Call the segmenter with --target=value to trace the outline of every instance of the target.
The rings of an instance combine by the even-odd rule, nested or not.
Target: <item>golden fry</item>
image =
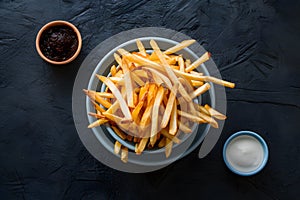
[[[138,145],[138,146],[135,152],[137,153],[135,154],[141,154],[145,148],[147,143],[149,139],[150,138],[145,137],[147,138],[142,138],[139,144]]]
[[[179,66],[179,70],[183,72],[185,71],[184,61],[182,57],[183,56],[179,56],[178,61]]]
[[[119,154],[121,149],[121,145],[122,146],[120,142],[118,141],[116,141],[114,147],[114,152],[115,154]]]
[[[93,128],[101,125],[109,121],[106,119],[98,119],[98,120],[92,123],[87,127],[89,128]]]
[[[172,150],[173,144],[172,140],[168,138],[166,138],[166,141],[165,152],[166,157],[167,159],[170,155]]]
[[[117,66],[113,65],[110,70],[111,75],[114,76],[116,75],[117,71],[116,67]]]
[[[150,143],[153,147],[155,143],[157,138],[158,128],[158,124],[159,108],[163,98],[164,92],[164,88],[161,86],[160,86],[157,93],[156,97],[154,101],[153,110],[152,108],[151,128],[150,139]]]
[[[194,98],[204,93],[210,89],[210,85],[209,83],[205,83],[205,84],[198,88],[194,91],[193,92],[191,95],[191,98]]]
[[[226,118],[227,117],[223,114],[210,107],[210,106],[206,104],[204,107],[209,113],[210,115],[220,120],[225,120]]]
[[[142,43],[138,38],[136,41],[136,43],[140,53],[144,56],[146,56],[146,51],[143,44]]]
[[[191,39],[193,40],[185,40],[178,44],[170,48],[165,51],[164,50],[164,54],[172,54],[177,52],[189,46],[195,42],[195,40]]]
[[[127,163],[128,159],[128,148],[126,147],[121,147],[121,161],[124,161],[122,162]]]
[[[169,132],[171,135],[175,135],[177,131],[177,109],[176,102],[174,101],[170,117],[169,128]]]
[[[133,94],[134,93],[132,84],[131,73],[130,71],[129,71],[124,74],[125,86],[126,91],[127,103],[130,108],[134,108],[135,107],[134,103]]]
[[[173,89],[170,93],[166,106],[166,107],[162,120],[161,124],[161,128],[165,128],[168,125],[170,118],[173,108],[175,101],[177,91],[178,87],[178,84],[176,84]]]
[[[166,137],[163,137],[159,142],[157,146],[160,148],[164,147],[166,144]]]
[[[211,56],[212,55],[208,52],[205,53],[198,59],[194,62],[188,67],[184,70],[187,72],[189,72],[193,70],[203,63],[207,61]]]
[[[113,94],[112,93],[104,92],[97,92],[97,95],[101,96],[99,97],[108,98],[115,98]]]
[[[114,131],[121,139],[125,140],[126,138],[126,134],[118,128],[115,126],[111,126],[111,127]]]

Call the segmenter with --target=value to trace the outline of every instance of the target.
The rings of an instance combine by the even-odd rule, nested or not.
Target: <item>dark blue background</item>
[[[300,196],[300,78],[300,1],[269,1],[265,0],[239,1],[216,0],[192,1],[157,0],[153,1],[140,0],[124,1],[83,1],[60,0],[56,1],[16,0],[1,0],[0,5],[0,176],[0,199],[154,199],[295,199]],[[73,83],[80,64],[91,50],[98,44],[112,35],[131,28],[154,26],[169,28],[186,34],[195,39],[211,53],[224,79],[236,82],[236,88],[227,90],[228,106],[228,115],[222,135],[214,150],[205,159],[199,160],[197,156],[198,150],[164,169],[146,174],[129,174],[113,170],[101,164],[90,155],[82,144],[76,132],[72,116],[71,99]],[[259,174],[249,177],[241,177],[229,172],[222,160],[222,147],[226,139],[233,133],[240,130],[251,130],[259,133],[269,145],[270,157],[265,169]],[[59,19],[70,21],[77,26],[83,36],[83,46],[80,56],[73,62],[65,66],[53,66],[43,61],[38,55],[35,49],[35,37],[38,31],[45,23]]]

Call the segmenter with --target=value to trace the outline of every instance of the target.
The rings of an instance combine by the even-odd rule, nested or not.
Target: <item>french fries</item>
[[[151,54],[147,52],[143,44],[140,40],[136,40],[138,52],[129,52],[124,49],[119,49],[114,55],[117,65],[112,65],[110,69],[110,76],[107,77],[96,74],[99,80],[106,85],[105,91],[82,90],[90,99],[95,108],[95,113],[89,113],[89,115],[97,119],[87,127],[90,128],[96,128],[104,124],[110,126],[120,139],[114,143],[114,153],[120,156],[122,162],[126,163],[128,160],[128,148],[122,145],[120,141],[125,140],[134,144],[136,154],[141,155],[145,149],[165,148],[165,155],[167,159],[171,154],[174,143],[178,145],[181,141],[178,134],[188,134],[192,132],[191,126],[195,123],[203,123],[210,124],[213,128],[218,128],[218,122],[215,120],[225,120],[226,116],[207,105],[202,106],[195,103],[194,99],[208,91],[213,83],[222,85],[226,87],[235,88],[234,83],[229,82],[194,71],[197,67],[208,60],[211,56],[209,52],[204,53],[200,58],[193,62],[179,55],[173,54],[179,51],[195,42],[195,40],[186,40],[164,51],[162,51],[154,40],[149,41],[153,51]]]

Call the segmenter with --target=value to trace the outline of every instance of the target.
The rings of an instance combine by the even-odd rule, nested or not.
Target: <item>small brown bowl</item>
[[[59,20],[57,21],[53,21],[48,23],[41,28],[36,37],[36,48],[38,53],[42,59],[52,64],[61,65],[66,64],[72,61],[79,55],[82,45],[82,40],[81,35],[77,28],[72,24],[66,21]],[[44,55],[41,49],[40,42],[42,36],[45,31],[51,28],[55,27],[56,26],[65,26],[71,28],[75,33],[77,37],[77,49],[73,55],[65,60],[59,61],[52,60]]]

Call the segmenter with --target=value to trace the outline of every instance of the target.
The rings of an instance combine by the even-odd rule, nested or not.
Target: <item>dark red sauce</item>
[[[41,36],[39,45],[41,50],[45,57],[46,57],[51,60],[56,61],[64,61],[68,59],[74,55],[78,47],[78,39],[76,33],[71,28],[67,26],[61,25],[62,26],[57,26],[51,27],[47,29],[43,32]]]

